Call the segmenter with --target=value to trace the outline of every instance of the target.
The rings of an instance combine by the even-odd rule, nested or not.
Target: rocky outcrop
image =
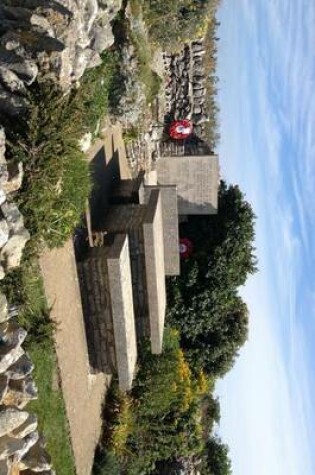
[[[9,308],[5,296],[0,293],[0,313],[1,317],[0,330],[0,474],[7,475],[20,472],[27,473],[45,473],[53,475],[49,457],[45,450],[45,443],[37,431],[37,417],[24,409],[28,402],[37,398],[37,390],[31,375],[33,366],[28,355],[24,352],[22,345],[26,336],[26,331],[20,328],[15,320],[15,310]]]
[[[206,76],[203,58],[205,54],[205,50],[202,38],[185,45],[183,49],[180,53],[173,54],[169,53],[164,53],[164,63],[167,80],[166,89],[166,99],[167,101],[166,112],[170,119],[191,119],[194,124],[195,133],[202,138],[204,134],[204,125],[209,119],[206,109]]]
[[[12,195],[19,189],[22,183],[23,173],[22,164],[8,166],[5,157],[5,138],[4,129],[0,127],[0,280],[4,277],[6,272],[18,266],[20,263],[24,247],[30,236],[24,225],[24,220],[16,205],[11,200]],[[2,322],[4,317],[0,311],[0,322]]]
[[[24,96],[25,86],[32,84],[38,75],[47,75],[57,81],[64,90],[68,89],[72,84],[80,79],[87,68],[93,67],[100,63],[100,53],[110,47],[114,41],[111,25],[112,21],[121,7],[121,0],[48,0],[2,0],[0,7],[0,107],[4,107],[4,111],[11,114],[16,114],[22,112],[27,104]]]

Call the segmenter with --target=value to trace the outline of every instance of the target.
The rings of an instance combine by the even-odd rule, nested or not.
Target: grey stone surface
[[[2,323],[8,320],[9,319],[8,312],[8,304],[6,296],[2,293],[0,293],[0,323]]]
[[[31,433],[36,431],[37,429],[38,423],[36,415],[32,414],[30,414],[25,422],[17,428],[13,430],[13,431],[9,433],[10,436],[16,438],[23,438],[30,434]]]
[[[162,203],[163,230],[164,248],[164,260],[165,274],[168,276],[179,275],[180,271],[179,244],[178,214],[177,197],[177,185],[164,185],[159,186],[145,186],[143,192],[143,198],[147,204],[152,190],[156,189],[160,190]]]
[[[0,219],[0,248],[4,246],[7,242],[9,238],[9,227],[6,220],[4,219]]]
[[[125,391],[131,389],[133,379],[137,360],[137,348],[133,299],[128,236],[119,234],[116,235],[107,257],[109,288],[111,299],[111,305],[113,320],[118,376],[120,390]]]
[[[165,275],[164,260],[163,220],[162,215],[162,208],[161,195],[159,190],[152,190],[144,223],[143,224],[144,243],[147,289],[150,324],[150,331],[151,347],[152,353],[157,354],[162,352],[165,313],[166,305]]]
[[[23,379],[27,376],[33,371],[34,367],[34,366],[31,360],[27,354],[23,354],[6,372],[7,376],[12,380],[18,380]]]
[[[194,156],[170,157],[161,158],[157,163],[158,180],[159,184],[166,185],[173,184],[177,185],[178,201],[178,210],[180,215],[199,214],[215,214],[217,211],[218,202],[219,168],[218,157],[215,155],[206,155],[204,156]]]
[[[15,408],[2,408],[0,411],[0,437],[4,436],[9,433],[10,433],[26,422],[29,416],[29,414],[25,411],[21,411]]]

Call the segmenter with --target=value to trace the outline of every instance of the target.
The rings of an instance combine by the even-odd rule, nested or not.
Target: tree
[[[192,216],[188,223],[181,227],[181,235],[189,237],[194,243],[195,252],[192,258],[183,263],[180,277],[170,279],[168,284],[169,298],[168,319],[170,324],[178,328],[181,334],[181,343],[192,365],[198,370],[202,368],[208,373],[214,375],[222,375],[231,368],[240,348],[246,340],[248,329],[248,309],[238,294],[238,287],[244,284],[248,275],[256,272],[256,260],[253,247],[255,217],[250,205],[245,199],[238,186],[228,186],[223,180],[220,185],[218,214],[214,216]]]
[[[208,440],[206,449],[205,466],[203,472],[206,475],[231,475],[232,471],[231,462],[229,458],[229,450],[227,445],[223,444],[219,438],[214,436]]]

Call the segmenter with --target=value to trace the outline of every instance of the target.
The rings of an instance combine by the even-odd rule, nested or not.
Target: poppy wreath
[[[186,259],[192,254],[193,250],[193,245],[190,239],[186,238],[181,238],[179,242],[179,250],[181,258]]]

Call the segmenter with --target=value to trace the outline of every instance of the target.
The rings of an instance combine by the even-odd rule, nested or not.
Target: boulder
[[[1,374],[5,373],[7,369],[13,365],[24,353],[24,351],[20,345],[13,346],[9,346],[5,345],[4,346],[0,346],[0,374]]]
[[[11,466],[10,468],[7,462],[8,461],[0,461],[0,475],[12,475]]]
[[[38,394],[35,384],[30,376],[25,377],[27,378],[16,380],[10,380],[7,391],[2,401],[2,404],[8,406],[15,406],[22,410],[31,400],[37,399]]]
[[[1,249],[0,256],[1,265],[4,267],[5,271],[18,267],[20,263],[25,245],[29,239],[30,235],[28,231],[24,228],[17,233],[10,237],[5,246]]]
[[[20,470],[24,470],[28,469],[34,472],[42,472],[51,470],[51,466],[50,457],[46,450],[45,450],[41,441],[39,440],[35,445],[31,447],[31,448],[25,456],[20,462],[19,466]]]
[[[0,64],[2,68],[7,69],[15,73],[17,77],[21,79],[26,85],[31,85],[35,80],[37,76],[38,72],[38,68],[36,64],[33,60],[23,58],[13,51],[8,51],[7,49],[1,48],[0,51]]]
[[[0,66],[0,81],[3,86],[11,92],[14,93],[16,92],[20,94],[21,93],[25,93],[26,89],[23,81],[12,71],[2,66]]]
[[[6,374],[11,380],[18,380],[22,379],[31,374],[34,368],[32,361],[26,353],[24,353],[14,364],[7,369]]]
[[[12,193],[16,191],[21,187],[24,174],[23,173],[23,166],[21,162],[20,161],[17,165],[15,164],[8,166],[9,178],[9,180],[5,183],[4,183],[2,187],[6,194],[8,194]]]
[[[6,322],[9,318],[8,311],[8,304],[6,296],[2,293],[0,291],[0,323]]]
[[[24,115],[27,110],[27,102],[25,98],[11,92],[7,90],[0,84],[0,108],[2,112],[12,117],[16,117],[20,115],[20,114]]]
[[[7,375],[0,375],[0,405],[2,405],[2,401],[6,394],[8,389],[8,383],[9,379]]]
[[[10,433],[26,422],[29,416],[29,414],[25,411],[21,411],[15,408],[0,408],[0,438]]]
[[[9,238],[9,227],[7,221],[4,219],[0,219],[0,248],[4,246],[7,242]],[[1,318],[0,316],[0,320],[1,322]]]
[[[11,437],[6,435],[7,436],[0,437],[0,460],[4,460],[10,457],[13,463],[19,462],[25,456],[38,440],[38,431],[33,432],[25,437],[20,439]]]
[[[31,433],[36,431],[37,429],[38,423],[36,415],[32,414],[30,414],[26,421],[16,429],[14,430],[10,433],[8,435],[15,438],[23,438],[30,434]]]

